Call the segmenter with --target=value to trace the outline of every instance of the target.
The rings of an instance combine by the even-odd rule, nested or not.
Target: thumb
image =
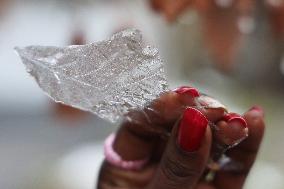
[[[208,161],[211,144],[211,131],[208,125],[208,121],[204,115],[198,110],[193,108],[187,108],[184,112],[182,117],[175,126],[172,134],[164,154],[161,161],[160,165],[152,182],[149,187],[150,188],[177,189],[175,188],[184,189],[193,188],[196,184],[201,176],[206,166]]]

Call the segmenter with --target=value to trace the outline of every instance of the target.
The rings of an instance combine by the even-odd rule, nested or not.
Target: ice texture
[[[22,48],[15,48],[25,65],[28,72],[33,76],[40,87],[49,96],[54,100],[83,110],[89,111],[104,119],[114,122],[118,121],[121,117],[131,109],[136,108],[142,108],[148,103],[156,98],[163,92],[168,90],[168,85],[164,73],[163,62],[160,57],[157,49],[152,47],[143,45],[142,36],[140,31],[133,29],[128,29],[113,35],[110,39],[95,43],[84,45],[68,46],[66,47],[30,46]]]

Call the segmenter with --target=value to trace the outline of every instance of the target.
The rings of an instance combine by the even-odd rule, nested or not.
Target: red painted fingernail
[[[184,112],[183,116],[179,124],[179,129],[178,134],[177,141],[179,145],[184,151],[191,152],[198,150],[201,144],[201,142],[205,134],[206,128],[208,124],[208,120],[207,119],[199,110],[192,108],[187,108]]]
[[[181,86],[183,87],[180,87],[174,90],[174,92],[178,93],[179,94],[187,94],[193,97],[199,97],[200,95],[199,91],[196,89],[192,87],[185,86]]]
[[[232,122],[239,122],[242,126],[247,127],[247,123],[244,118],[240,115],[236,113],[229,113],[225,115],[224,114],[223,120],[229,123]]]
[[[257,105],[254,106],[248,110],[251,111],[255,111],[259,112],[262,116],[264,116],[264,112],[263,108]]]

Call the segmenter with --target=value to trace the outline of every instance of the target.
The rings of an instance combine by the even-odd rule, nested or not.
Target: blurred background
[[[243,112],[253,105],[261,105],[266,111],[267,130],[259,157],[246,185],[246,189],[284,188],[284,152],[282,152],[284,131],[283,122],[284,103],[283,99],[284,71],[284,0],[203,0],[197,1],[147,0],[0,0],[0,187],[7,189],[95,189],[96,177],[102,157],[102,140],[117,127],[92,115],[62,105],[56,104],[46,97],[26,71],[13,49],[16,46],[39,45],[49,45],[62,46],[72,44],[81,44],[102,40],[125,28],[134,27],[142,30],[146,42],[158,47],[165,62],[167,74],[171,88],[183,85],[191,85],[222,100],[232,111]]]

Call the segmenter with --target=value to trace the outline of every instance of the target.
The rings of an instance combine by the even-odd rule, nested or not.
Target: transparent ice
[[[109,39],[104,41],[83,45],[60,47],[30,46],[16,49],[26,67],[28,72],[33,76],[38,84],[53,100],[84,110],[89,111],[104,119],[114,122],[118,121],[123,115],[133,108],[143,107],[148,103],[158,97],[160,93],[168,90],[168,86],[164,72],[163,63],[156,48],[143,45],[142,36],[139,30],[132,29],[128,29],[114,35]]]

